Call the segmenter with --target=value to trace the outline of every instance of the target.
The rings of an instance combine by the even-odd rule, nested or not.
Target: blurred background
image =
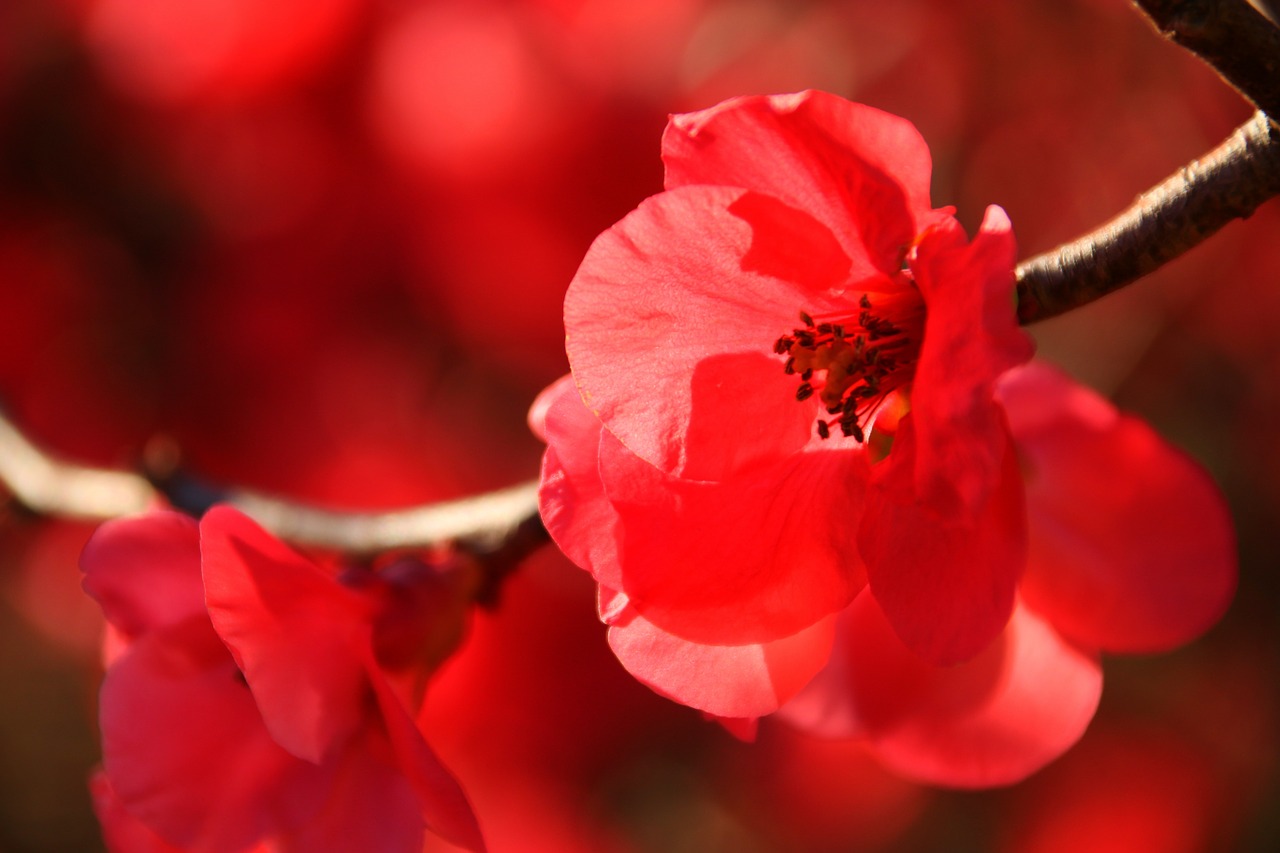
[[[1008,209],[1025,258],[1088,230],[1229,133],[1252,110],[1205,67],[1161,39],[1125,0],[188,0],[3,0],[0,4],[0,403],[32,439],[72,460],[132,468],[157,437],[174,442],[197,475],[340,507],[390,507],[474,493],[535,477],[541,449],[523,423],[534,394],[566,369],[560,302],[590,240],[662,185],[658,141],[667,116],[736,95],[822,88],[911,118],[933,147],[935,204],[955,204],[972,230],[989,202]],[[1230,501],[1240,534],[1242,586],[1230,613],[1206,638],[1171,655],[1108,660],[1101,712],[1077,748],[1027,782],[1003,790],[967,794],[926,788],[889,776],[851,744],[809,740],[768,722],[750,746],[633,682],[610,657],[588,577],[549,549],[526,564],[439,677],[426,710],[428,737],[469,792],[494,851],[1029,851],[1199,851],[1280,849],[1280,626],[1280,202],[1274,201],[1177,262],[1103,302],[1034,328],[1042,353],[1153,424],[1210,468]],[[90,528],[30,515],[0,497],[0,852],[100,850],[84,782],[97,757],[95,712],[100,616],[80,590],[76,558]]]

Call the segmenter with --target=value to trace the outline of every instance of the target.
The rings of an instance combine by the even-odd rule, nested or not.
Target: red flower
[[[773,712],[827,667],[790,716],[810,723],[836,716],[908,775],[960,785],[993,784],[1026,774],[1077,739],[1096,706],[1100,682],[1096,651],[1166,648],[1197,635],[1222,613],[1234,583],[1234,557],[1229,521],[1208,478],[1144,427],[1044,367],[1012,371],[1032,350],[1013,313],[1014,242],[1004,212],[990,208],[978,236],[969,243],[949,212],[928,206],[928,150],[908,122],[822,93],[733,100],[705,112],[673,118],[663,142],[668,187],[596,239],[566,297],[567,346],[573,374],[544,392],[530,418],[547,443],[541,497],[544,522],[561,548],[598,580],[611,645],[628,670],[660,692],[719,717],[750,718]]]
[[[604,489],[627,518],[616,567],[595,566],[600,582],[624,592],[643,616],[686,637],[719,643],[771,641],[792,634],[847,606],[868,578],[898,631],[920,652],[941,663],[965,659],[988,644],[1008,619],[1025,548],[1017,474],[993,388],[999,375],[1031,354],[1012,312],[1013,239],[1005,215],[993,207],[972,245],[949,212],[929,206],[929,152],[912,126],[901,119],[821,93],[738,99],[701,113],[674,117],[663,140],[668,187],[597,239],[569,289],[565,309],[569,359],[581,397],[606,430],[599,452]],[[886,398],[910,386],[912,407],[887,461],[873,470],[862,447]],[[925,521],[931,535],[906,537]]]
[[[108,668],[100,694],[105,779],[95,783],[108,834],[139,836],[135,820],[176,848],[195,851],[243,851],[265,840],[279,850],[420,850],[425,827],[472,850],[484,847],[464,795],[424,741],[407,706],[397,662],[386,661],[384,625],[398,621],[395,602],[405,600],[404,578],[373,575],[349,586],[290,550],[235,510],[216,507],[198,524],[176,513],[158,513],[104,524],[86,546],[82,559],[85,589],[101,604],[109,624]]]

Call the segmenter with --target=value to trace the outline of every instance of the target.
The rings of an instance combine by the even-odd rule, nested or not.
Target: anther
[[[774,352],[784,358],[784,373],[802,379],[794,394],[797,401],[804,401],[816,396],[826,414],[817,418],[816,431],[826,440],[838,425],[843,435],[865,443],[867,426],[888,394],[911,379],[911,371],[918,354],[918,345],[923,317],[923,304],[906,304],[901,293],[877,296],[876,303],[865,293],[860,295],[854,312],[818,324],[807,310],[798,312],[802,326],[774,341]]]

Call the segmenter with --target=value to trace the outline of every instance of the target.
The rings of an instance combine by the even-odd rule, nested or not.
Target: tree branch
[[[483,560],[487,576],[509,571],[517,561],[549,540],[538,517],[536,481],[486,494],[437,504],[386,512],[338,512],[292,502],[249,490],[223,490],[170,471],[149,479],[135,473],[91,468],[59,460],[36,447],[4,415],[0,413],[0,481],[20,504],[38,514],[93,521],[104,521],[141,512],[164,502],[198,517],[214,503],[225,503],[239,508],[277,536],[296,545],[334,550],[356,558],[397,550],[419,550],[447,545]]]
[[[1021,263],[1017,269],[1018,317],[1024,324],[1052,317],[1090,302],[1140,278],[1198,244],[1234,219],[1249,217],[1259,205],[1280,193],[1280,129],[1260,111],[1216,148],[1140,196],[1128,209],[1089,234]]]
[[[1273,119],[1280,115],[1280,29],[1245,0],[1133,0],[1160,32],[1205,61],[1261,111],[1219,146],[1142,195],[1125,211],[1089,234],[1022,263],[1017,268],[1018,317],[1024,324],[1052,317],[1088,303],[1138,279],[1205,240],[1230,221],[1250,216],[1260,204],[1280,193],[1280,128]]]
[[[41,451],[24,436],[4,414],[0,412],[0,481],[20,504],[35,513],[87,521],[100,521],[140,512],[157,503],[158,495],[145,479],[133,473],[92,468],[55,460]]]
[[[1258,108],[1273,118],[1280,118],[1280,30],[1263,14],[1244,0],[1133,0],[1165,36],[1201,58]]]

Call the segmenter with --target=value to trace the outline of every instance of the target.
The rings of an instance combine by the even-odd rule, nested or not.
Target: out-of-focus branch
[[[1258,108],[1273,118],[1280,118],[1280,30],[1264,15],[1245,0],[1133,0],[1136,4],[1168,38],[1200,57]]]
[[[282,539],[298,545],[334,550],[356,556],[367,556],[393,550],[425,548],[445,544],[463,545],[471,553],[492,553],[507,544],[526,519],[538,517],[536,482],[530,482],[497,491],[447,502],[384,512],[341,512],[317,508],[247,491],[228,492],[223,501],[240,509]]]
[[[127,472],[91,468],[54,459],[42,452],[21,433],[6,416],[0,413],[0,484],[6,487],[18,503],[35,513],[85,521],[102,521],[139,512],[156,503],[159,495],[143,477]]]
[[[1089,234],[1021,263],[1017,269],[1018,316],[1023,324],[1052,317],[1090,302],[1137,279],[1194,247],[1234,219],[1248,217],[1259,205],[1280,193],[1280,128],[1260,112],[1211,152],[1187,165],[1154,188],[1143,194],[1127,209]]]
[[[1275,0],[1250,0],[1251,5],[1274,23],[1280,24],[1280,15],[1277,14],[1277,5]]]
[[[337,551],[358,558],[396,550],[414,550],[448,546],[481,560],[487,577],[508,573],[516,562],[548,541],[537,512],[536,483],[531,482],[487,494],[437,504],[385,512],[335,512],[245,490],[224,490],[172,473],[148,479],[136,473],[92,468],[57,459],[30,442],[7,417],[0,413],[0,482],[22,506],[38,514],[100,522],[136,513],[166,503],[197,516],[214,503],[233,504],[281,538],[296,545]]]

